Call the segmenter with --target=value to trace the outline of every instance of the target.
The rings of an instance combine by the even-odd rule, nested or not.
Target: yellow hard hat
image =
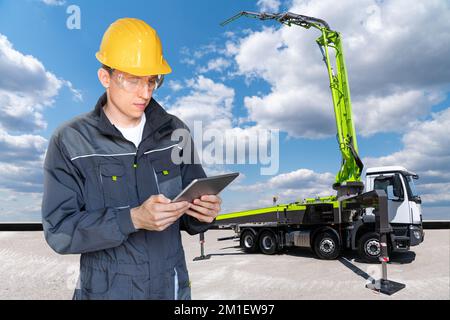
[[[167,74],[171,72],[171,68],[163,57],[161,42],[155,30],[142,20],[131,18],[122,18],[111,24],[105,33],[101,42],[100,49],[96,54],[96,58],[103,64],[113,69],[116,69],[137,76],[162,75]]]

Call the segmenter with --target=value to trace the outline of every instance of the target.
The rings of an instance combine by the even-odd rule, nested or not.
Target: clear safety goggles
[[[132,93],[136,93],[142,88],[148,87],[147,88],[148,91],[152,91],[160,88],[164,80],[164,75],[144,77],[135,76],[128,74],[115,70],[117,72],[111,73],[114,79],[115,78],[119,86],[128,92]]]

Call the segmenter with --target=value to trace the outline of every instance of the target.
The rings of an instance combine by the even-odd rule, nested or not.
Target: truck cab
[[[392,251],[408,251],[410,246],[414,246],[423,242],[424,236],[422,225],[422,218],[421,199],[416,190],[414,181],[418,179],[418,175],[401,166],[387,166],[381,167],[367,168],[366,175],[365,192],[377,189],[381,189],[385,191],[388,197],[388,203],[389,221],[393,231],[391,234],[391,246]],[[374,223],[375,219],[373,213],[369,209],[363,217],[364,223]]]

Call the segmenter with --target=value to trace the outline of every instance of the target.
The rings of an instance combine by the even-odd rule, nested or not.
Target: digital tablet
[[[237,173],[233,173],[215,176],[203,178],[199,178],[194,180],[177,195],[171,202],[185,201],[192,202],[197,199],[204,195],[217,195],[240,174],[236,172]]]

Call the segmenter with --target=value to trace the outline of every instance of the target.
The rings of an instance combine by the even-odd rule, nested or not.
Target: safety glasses
[[[152,91],[160,88],[164,80],[164,75],[144,77],[135,76],[121,72],[116,70],[111,69],[110,73],[113,79],[115,79],[118,85],[127,92],[134,93],[138,92],[142,88],[146,87],[148,91]]]

